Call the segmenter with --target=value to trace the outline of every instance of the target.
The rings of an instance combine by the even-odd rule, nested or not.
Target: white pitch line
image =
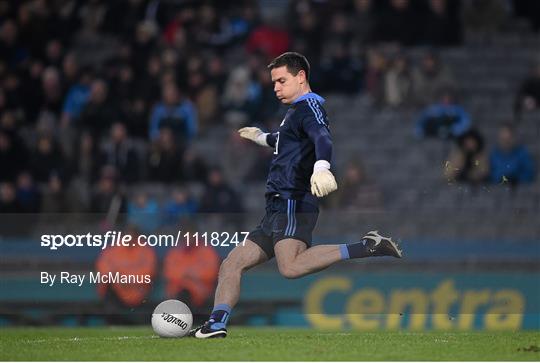
[[[38,339],[28,339],[24,340],[24,343],[40,343],[63,342],[73,342],[96,341],[107,341],[130,340],[138,340],[153,339],[157,339],[160,337],[153,335],[149,336],[129,336],[107,337],[102,338],[98,337],[82,337],[60,338]]]

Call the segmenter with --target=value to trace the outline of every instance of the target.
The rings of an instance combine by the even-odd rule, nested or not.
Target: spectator
[[[222,93],[225,87],[225,84],[227,80],[227,69],[223,59],[217,54],[212,54],[207,61],[207,75],[209,83],[210,83],[216,86],[218,94]]]
[[[180,148],[185,148],[196,134],[197,128],[197,117],[194,105],[187,99],[182,99],[176,84],[169,82],[162,87],[162,101],[153,108],[150,119],[150,140],[154,141],[158,138],[160,129],[166,127],[172,130],[178,142]]]
[[[20,114],[15,113],[11,111],[6,110],[5,112],[1,113],[0,114],[0,129],[2,129],[9,134],[15,134],[18,129],[21,125],[19,124],[21,123]]]
[[[0,182],[0,239],[12,237],[13,238],[19,239],[23,236],[28,236],[32,231],[35,221],[33,216],[21,216],[18,214],[26,212],[24,207],[17,198],[16,190],[13,184],[9,182]]]
[[[325,40],[322,42],[331,46],[338,42],[341,45],[345,48],[345,52],[348,52],[353,38],[353,34],[352,29],[350,24],[350,20],[346,13],[342,11],[338,11],[333,14],[329,20],[329,24],[328,29],[324,32]]]
[[[157,55],[151,55],[149,58],[145,69],[139,73],[136,73],[134,89],[135,89],[134,104],[138,102],[143,103],[144,109],[147,112],[151,105],[159,101],[160,95],[160,88],[159,77],[162,70],[163,72],[161,58]],[[148,117],[144,120],[144,130],[147,131],[143,134],[138,132],[132,133],[138,137],[148,138]],[[143,124],[136,123],[142,128]],[[137,130],[141,130],[138,126]]]
[[[52,175],[65,176],[66,170],[65,159],[60,149],[51,136],[43,135],[38,138],[36,150],[31,154],[30,161],[30,169],[36,181],[40,183],[47,183]]]
[[[41,196],[39,190],[35,184],[33,180],[32,176],[27,170],[18,175],[17,182],[17,189],[16,191],[17,199],[19,202],[23,211],[27,213],[38,213],[40,210]]]
[[[86,131],[81,133],[80,137],[77,139],[75,147],[75,155],[71,160],[71,172],[73,176],[82,180],[88,186],[95,182],[99,175],[100,167],[99,152],[94,139],[91,133]]]
[[[454,77],[447,67],[442,64],[438,56],[433,52],[428,52],[422,57],[420,66],[413,70],[413,95],[416,105],[423,106],[435,102],[435,98],[444,90],[455,89],[455,81]]]
[[[410,72],[408,59],[402,54],[398,54],[393,60],[385,76],[385,103],[390,106],[394,107],[401,106],[408,103],[412,95],[412,77]]]
[[[243,66],[239,66],[232,70],[227,81],[222,99],[222,105],[225,112],[224,118],[229,123],[237,127],[241,126],[250,122],[253,118],[260,100],[261,92],[261,88],[259,84],[251,79],[251,75],[248,68]]]
[[[378,20],[374,33],[376,37],[375,40],[382,42],[395,42],[401,45],[409,46],[418,43],[420,31],[419,26],[422,22],[418,12],[412,8],[409,0],[389,0],[389,7],[382,12]]]
[[[520,119],[522,114],[523,110],[527,111],[531,111],[540,108],[540,62],[538,62],[532,69],[529,76],[522,82],[516,98],[514,107],[516,118]]]
[[[192,215],[196,212],[198,207],[197,202],[189,193],[188,191],[180,188],[175,188],[172,193],[172,199],[165,204],[163,208],[163,212],[165,221],[165,224],[174,225],[178,225],[182,219],[186,218]]]
[[[136,151],[128,137],[126,127],[123,123],[117,122],[111,126],[110,133],[110,138],[105,144],[103,148],[103,153],[102,157],[103,161],[103,165],[109,165],[115,168],[122,181],[129,183],[133,183],[139,179],[140,172],[139,167],[139,159]]]
[[[115,71],[114,79],[112,84],[115,96],[119,99],[117,102],[120,106],[120,111],[122,115],[128,114],[130,109],[132,106],[132,101],[135,97],[136,94],[134,74],[133,69],[128,63],[123,63],[116,66],[112,68],[116,68]]]
[[[254,159],[256,162],[250,163],[250,168],[249,168],[245,177],[245,180],[249,182],[266,182],[268,174],[274,154],[274,150],[271,148],[257,148],[254,154],[256,154]]]
[[[499,129],[498,138],[498,145],[490,152],[490,181],[493,183],[509,183],[513,186],[519,184],[532,182],[535,176],[534,163],[532,157],[527,149],[524,145],[520,145],[516,142],[515,131],[510,125],[504,125]]]
[[[354,0],[354,12],[352,15],[352,30],[355,43],[363,46],[371,43],[374,37],[374,31],[376,24],[376,18],[374,12],[373,0]]]
[[[90,87],[92,80],[92,73],[87,69],[82,71],[78,81],[70,88],[64,100],[62,111],[61,124],[62,127],[72,126],[72,122],[78,119],[90,97]]]
[[[156,24],[148,21],[142,21],[136,27],[132,45],[131,43],[133,66],[134,64],[134,71],[137,75],[143,73],[148,64],[149,58],[152,54],[152,50],[155,49],[156,42],[155,38],[157,30]]]
[[[183,150],[178,147],[172,131],[168,128],[163,128],[159,130],[159,136],[157,140],[153,142],[149,155],[148,164],[149,178],[156,181],[168,183],[179,181],[182,175],[181,172],[183,169],[182,164]]]
[[[210,171],[208,178],[208,185],[202,198],[200,212],[211,213],[238,213],[243,211],[242,202],[239,195],[224,180],[222,172],[219,169],[215,168]]]
[[[228,135],[227,140],[223,146],[223,152],[220,165],[223,169],[223,175],[225,180],[235,183],[238,187],[244,179],[254,163],[261,165],[261,159],[259,158],[260,150],[253,150],[247,141],[239,136],[239,134],[236,129],[230,129]]]
[[[90,210],[94,213],[106,213],[114,209],[114,210],[123,211],[124,207],[124,199],[117,184],[117,176],[114,168],[108,167],[104,167],[101,171],[101,175],[92,192]]]
[[[330,45],[330,52],[329,57],[322,62],[321,69],[323,80],[322,84],[326,92],[349,94],[357,93],[360,89],[362,69],[360,64],[351,57],[349,50],[349,46],[344,42],[337,41]]]
[[[459,137],[456,143],[457,147],[451,153],[445,166],[444,174],[446,179],[450,182],[461,182],[473,184],[479,184],[487,181],[489,173],[489,163],[488,156],[484,148],[484,141],[482,136],[477,130],[471,129]]]
[[[260,52],[270,59],[274,58],[283,53],[289,50],[291,42],[288,32],[282,28],[279,24],[280,21],[276,18],[271,18],[267,24],[261,24],[252,31],[246,43],[247,50],[251,53]]]
[[[131,308],[140,307],[148,297],[152,289],[154,279],[157,273],[157,257],[153,248],[146,246],[141,246],[136,243],[125,246],[114,246],[103,250],[96,261],[96,272],[106,276],[119,274],[121,276],[133,276],[136,281],[125,282],[121,280],[117,282],[103,283],[97,285],[97,290],[100,298],[104,300],[107,316],[112,319],[111,323],[124,323],[132,318],[134,314],[127,314],[126,308]],[[130,226],[125,233],[131,235],[131,241],[137,241],[139,234],[135,227]]]
[[[195,308],[201,308],[207,303],[212,296],[216,284],[220,260],[214,248],[210,246],[194,246],[192,242],[190,245],[175,247],[168,250],[164,258],[163,271],[163,275],[165,279],[165,291],[167,298],[187,301],[189,305]],[[188,233],[191,233],[188,228]]]
[[[63,101],[63,87],[62,85],[59,71],[53,67],[47,67],[44,71],[42,77],[42,91],[43,99],[41,107],[41,111],[44,112],[45,111],[51,113],[58,119],[61,113]]]
[[[455,4],[446,0],[429,0],[428,5],[429,9],[424,24],[424,29],[423,33],[424,37],[424,41],[427,45],[436,46],[449,46],[459,44],[461,37],[461,26],[454,11],[456,8]]]
[[[142,191],[136,193],[131,201],[128,202],[127,213],[128,223],[136,227],[144,233],[153,233],[159,225],[159,207],[157,202],[154,198],[150,198],[147,193]]]
[[[16,196],[16,190],[13,184],[8,182],[0,183],[0,213],[20,213],[24,211],[24,209],[21,205]]]
[[[218,69],[212,69],[212,72],[220,72],[219,67],[221,67],[220,62],[211,61],[212,64],[201,63],[197,70],[191,72],[188,68],[189,75],[187,81],[190,97],[194,102],[196,109],[198,125],[202,132],[207,131],[215,120],[217,116],[219,108],[219,85],[210,82],[218,79],[210,77],[220,77],[219,73],[214,73],[209,77],[209,66],[217,67]]]
[[[52,66],[50,67],[58,68],[62,66],[62,60],[64,53],[63,44],[57,39],[52,39],[47,42],[45,49],[45,59],[47,66]]]
[[[531,27],[533,31],[538,32],[540,29],[540,4],[536,1],[512,1],[510,5],[513,7],[513,11],[514,15],[518,17],[522,17],[528,20]],[[502,0],[497,1],[503,5],[508,4]],[[484,3],[488,2],[487,0],[483,0]]]
[[[74,210],[79,211],[89,211],[91,202],[91,187],[97,180],[101,168],[99,151],[91,134],[87,131],[81,133],[73,147],[74,155],[70,161],[70,187],[74,195]]]
[[[508,20],[508,12],[506,0],[470,0],[463,3],[463,19],[466,30],[470,31],[488,33],[493,33],[501,30]]]
[[[416,123],[416,132],[419,137],[435,137],[443,139],[455,138],[459,137],[463,134],[470,128],[471,122],[469,114],[465,111],[463,107],[455,102],[452,92],[446,91],[442,93],[441,101],[425,108],[421,113]]]
[[[89,72],[89,68],[85,68],[81,69],[77,56],[72,52],[68,52],[64,57],[62,61],[62,65],[61,70],[65,87],[68,91],[75,85],[81,81],[82,75]]]
[[[192,182],[205,183],[207,179],[208,173],[208,167],[204,159],[192,148],[189,148],[183,155],[182,166],[182,170],[181,174],[184,181],[188,182]]]
[[[0,59],[5,60],[7,64],[10,68],[14,68],[25,60],[29,54],[27,49],[18,40],[18,28],[16,22],[10,19],[8,19],[1,24],[0,31]]]
[[[43,194],[41,206],[41,211],[44,215],[48,214],[57,213],[66,213],[70,211],[70,205],[71,199],[67,192],[63,180],[59,176],[55,174],[51,174],[48,180],[43,189]]]
[[[304,5],[300,5],[292,3],[292,5],[296,5],[297,11],[290,13],[290,19],[289,26],[291,29],[291,34],[294,34],[293,43],[293,49],[306,56],[306,58],[315,61],[319,59],[323,45],[320,38],[322,28],[315,9],[311,8],[310,2],[306,1]]]
[[[0,182],[5,181],[15,181],[16,176],[27,166],[27,150],[16,134],[0,128]]]
[[[251,121],[256,121],[268,124],[268,120],[275,116],[279,112],[280,103],[277,99],[274,92],[270,73],[266,67],[259,67],[256,71],[257,81],[261,90],[258,105],[254,117]]]
[[[28,105],[30,105],[31,109],[36,111],[36,116],[41,105],[38,101],[34,100],[24,100],[23,94],[25,90],[22,84],[20,77],[18,75],[8,69],[4,71],[4,75],[2,83],[2,88],[4,96],[4,100],[5,108],[15,110],[21,110]],[[37,75],[41,77],[41,74]]]
[[[90,131],[98,144],[101,140],[101,138],[109,129],[111,123],[117,121],[118,113],[116,105],[112,102],[112,98],[108,98],[108,84],[102,79],[96,79],[91,83],[90,90],[90,96],[80,115],[80,124],[82,128]]]
[[[199,9],[198,17],[195,28],[196,40],[202,47],[206,48],[222,50],[231,44],[235,40],[236,33],[232,23],[227,17],[219,16],[216,7],[209,4],[203,4]]]
[[[24,113],[24,119],[29,124],[34,124],[42,108],[44,94],[43,96],[44,89],[43,85],[44,69],[44,65],[42,61],[38,60],[33,60],[19,83],[12,92],[16,94],[19,88],[21,93],[18,97],[17,103],[21,106]],[[15,109],[19,107],[11,105]]]
[[[330,202],[333,206],[343,210],[376,210],[382,208],[382,195],[378,186],[367,176],[362,163],[355,161],[350,161],[346,167],[342,183],[336,194]]]
[[[387,66],[387,60],[382,51],[376,48],[367,49],[366,60],[367,65],[364,76],[364,88],[366,92],[371,98],[376,106],[380,106],[384,99],[384,79]]]

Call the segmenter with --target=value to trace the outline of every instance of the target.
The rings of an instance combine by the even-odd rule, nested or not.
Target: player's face
[[[271,76],[272,82],[274,86],[274,91],[277,97],[282,103],[287,104],[291,104],[295,99],[301,95],[302,89],[302,84],[305,83],[305,74],[302,70],[295,76],[288,72],[286,66],[281,66],[283,67],[278,67],[271,70]]]

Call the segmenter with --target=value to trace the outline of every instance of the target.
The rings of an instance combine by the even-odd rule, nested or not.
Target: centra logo
[[[353,279],[345,277],[329,277],[318,280],[310,286],[305,297],[304,306],[305,317],[314,327],[325,329],[342,329],[347,327],[363,330],[392,329],[403,329],[420,330],[427,329],[450,330],[454,329],[461,330],[481,329],[492,330],[513,330],[521,328],[525,306],[525,298],[520,291],[513,289],[499,289],[479,288],[460,291],[456,289],[454,279],[441,280],[432,291],[415,287],[406,289],[396,288],[386,291],[375,288],[363,288],[353,291]]]

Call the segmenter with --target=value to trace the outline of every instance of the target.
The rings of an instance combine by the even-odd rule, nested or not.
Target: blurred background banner
[[[287,108],[277,101],[266,65],[284,51],[299,51],[311,61],[311,89],[324,97],[334,146],[332,167],[340,189],[322,200],[313,244],[354,242],[373,229],[399,240],[405,252],[403,260],[371,259],[343,262],[323,272],[297,280],[283,279],[273,261],[245,273],[241,300],[233,317],[232,324],[308,326],[333,329],[463,329],[493,330],[540,329],[540,34],[540,2],[521,0],[344,0],[214,1],[162,0],[82,1],[0,0],[0,326],[57,325],[148,324],[153,307],[168,297],[186,301],[200,321],[211,309],[220,263],[235,245],[234,234],[253,230],[264,215],[265,178],[274,152],[240,138],[236,129],[252,125],[270,131],[277,129]],[[177,246],[61,247],[42,246],[42,236],[103,235],[110,231],[127,236],[175,236]],[[90,274],[143,276],[142,280],[89,283]],[[219,241],[189,247],[186,235],[212,241],[214,231]],[[51,282],[64,271],[74,278],[73,283]]]

